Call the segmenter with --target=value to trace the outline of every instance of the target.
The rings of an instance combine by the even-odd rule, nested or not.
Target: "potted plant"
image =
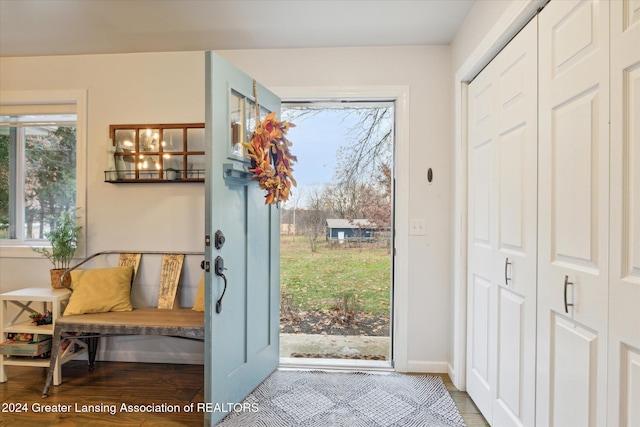
[[[64,211],[56,220],[55,228],[48,232],[44,232],[44,236],[49,240],[51,247],[51,251],[48,247],[40,248],[33,248],[34,251],[43,255],[52,262],[54,268],[50,270],[51,276],[51,284],[53,288],[61,288],[70,286],[70,275],[64,277],[64,287],[60,280],[63,274],[69,267],[77,247],[79,234],[82,227],[77,225],[75,217],[68,211]]]
[[[29,316],[32,320],[32,323],[34,323],[39,326],[39,325],[52,324],[52,312],[50,311],[45,311],[45,313],[43,314],[36,312],[31,313]]]
[[[171,181],[176,179],[176,174],[177,172],[175,168],[170,167],[165,170],[166,178],[167,180],[171,180]]]

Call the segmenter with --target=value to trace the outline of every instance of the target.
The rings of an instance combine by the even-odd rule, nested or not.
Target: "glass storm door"
[[[214,53],[206,52],[206,137],[207,141],[205,187],[205,231],[209,239],[206,249],[206,260],[209,264],[206,275],[205,346],[205,402],[212,403],[205,414],[205,425],[214,425],[226,415],[231,408],[229,404],[240,402],[277,368],[279,359],[279,210],[274,206],[264,204],[264,194],[255,181],[251,181],[250,164],[240,143],[250,139],[250,133],[255,127],[254,80]],[[280,112],[280,99],[257,83],[255,87],[262,119],[270,111]]]

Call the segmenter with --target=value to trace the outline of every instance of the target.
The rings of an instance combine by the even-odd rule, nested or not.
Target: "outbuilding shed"
[[[344,219],[326,219],[326,241],[337,240],[341,241],[348,240],[372,240],[376,228],[366,219],[355,219],[351,221]]]

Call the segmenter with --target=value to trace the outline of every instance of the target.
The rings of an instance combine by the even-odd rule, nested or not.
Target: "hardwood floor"
[[[40,368],[9,366],[7,370],[9,381],[0,385],[0,397],[1,407],[0,426],[168,426],[203,426],[203,412],[197,412],[197,404],[204,401],[203,386],[204,369],[202,365],[188,365],[98,362],[94,371],[89,372],[85,361],[71,361],[63,366],[63,385],[51,387],[48,398],[41,397],[46,371]],[[457,391],[446,374],[441,375],[467,425],[473,427],[488,425],[466,393]],[[122,412],[122,405],[164,405],[162,412]],[[183,408],[194,403],[194,412],[188,413]],[[179,411],[167,412],[168,406],[177,407]],[[81,412],[83,408],[97,410],[102,412]],[[68,410],[68,412],[45,412],[51,410]],[[26,408],[27,412],[16,412]]]
[[[162,404],[183,406],[192,402],[196,403],[204,401],[203,388],[203,365],[144,364],[134,363],[97,362],[94,372],[88,372],[86,361],[71,361],[63,366],[63,383],[59,386],[51,386],[48,399],[40,397],[45,380],[45,369],[8,366],[8,381],[0,385],[0,399],[3,403],[26,404],[28,413],[3,412],[1,425],[12,426],[43,426],[50,425],[83,426],[203,426],[203,413],[168,412],[152,413],[133,412],[127,413],[121,411],[121,404],[133,405]],[[42,405],[71,405],[70,413],[36,413],[32,408]],[[88,413],[76,412],[75,405],[81,409],[83,405],[100,405],[108,410],[100,413]],[[111,415],[108,411],[112,405],[116,406],[115,414]]]
[[[467,427],[480,427],[489,426],[489,425],[478,409],[473,401],[466,392],[458,390],[453,384],[447,374],[430,374],[441,376],[446,387],[453,399]]]

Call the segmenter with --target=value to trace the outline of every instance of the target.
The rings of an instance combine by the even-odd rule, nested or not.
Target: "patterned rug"
[[[398,426],[417,427],[465,427],[464,422],[441,378],[436,376],[356,373],[330,373],[318,371],[276,371],[243,401],[243,407],[251,409],[241,412],[232,412],[218,425],[222,427],[246,427],[250,426],[279,427],[323,427],[327,426],[366,427]]]

